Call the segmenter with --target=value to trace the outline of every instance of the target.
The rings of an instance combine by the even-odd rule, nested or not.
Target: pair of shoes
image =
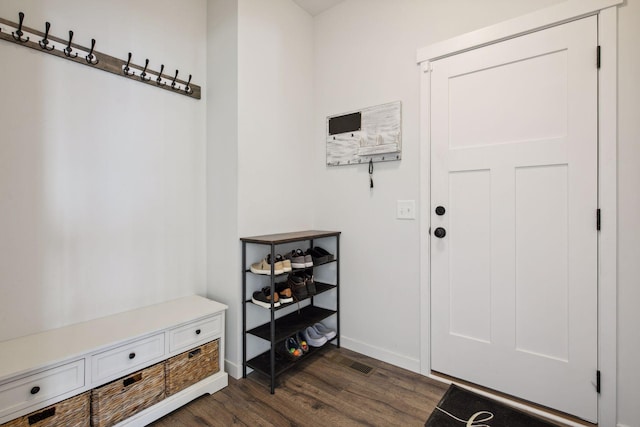
[[[300,249],[296,249],[287,254],[285,254],[285,258],[290,260],[292,268],[306,268],[313,267],[313,260],[310,254],[306,254]]]
[[[303,272],[295,273],[289,275],[287,283],[288,283],[294,294],[297,299],[300,300],[307,298],[316,294],[317,290],[315,284],[313,275],[311,273]]]
[[[292,359],[296,359],[302,356],[303,352],[299,345],[297,341],[294,337],[288,337],[284,343],[285,350],[287,355]]]
[[[271,307],[271,292],[270,287],[265,287],[258,291],[254,292],[252,296],[252,302],[257,305],[270,309]],[[279,307],[281,304],[279,294],[278,292],[275,292],[273,296],[273,307]]]
[[[312,326],[312,328],[316,330],[319,334],[324,336],[328,341],[331,340],[336,337],[337,334],[335,330],[332,329],[327,327],[323,324],[319,322]]]
[[[291,260],[285,258],[280,254],[276,254],[275,258],[276,262],[276,266],[280,263],[281,263],[283,272],[285,273],[293,271],[292,270]],[[266,260],[270,260],[270,255],[268,255]]]
[[[327,327],[321,323],[317,323],[313,325],[308,327],[304,331],[304,336],[306,339],[308,344],[314,347],[320,347],[337,336],[336,331]]]
[[[249,270],[255,274],[271,275],[271,256],[270,254],[265,258],[257,263],[252,264]],[[274,275],[279,275],[288,272],[292,271],[291,261],[282,257],[282,255],[275,255],[275,263],[273,263]]]
[[[334,260],[335,259],[334,255],[330,253],[324,249],[320,247],[314,247],[307,250],[305,254],[309,254],[312,258],[314,266],[315,265],[323,264]]]
[[[308,293],[311,296],[315,295],[317,292],[316,286],[315,285],[314,278],[313,274],[307,273],[305,273],[304,278]]]
[[[287,338],[284,343],[284,348],[287,355],[292,359],[297,359],[309,351],[309,347],[306,341],[300,332],[297,332],[295,335]]]
[[[315,347],[320,347],[327,343],[327,338],[323,335],[318,332],[313,326],[309,326],[303,331],[303,335],[306,341],[310,346]]]
[[[257,263],[251,264],[250,271],[255,274],[267,275],[271,275],[271,268],[272,266],[270,260],[270,255],[265,258]],[[282,263],[277,262],[273,265],[274,271],[274,275],[284,274],[284,268]]]
[[[292,291],[295,299],[299,301],[308,298],[309,296],[306,283],[304,278],[294,274],[290,274],[288,277],[287,283],[289,287]]]

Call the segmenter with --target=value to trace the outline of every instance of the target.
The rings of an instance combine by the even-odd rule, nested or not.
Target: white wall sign
[[[375,162],[401,160],[401,101],[371,107],[349,113],[327,117],[327,165],[332,166],[367,163],[371,160]]]

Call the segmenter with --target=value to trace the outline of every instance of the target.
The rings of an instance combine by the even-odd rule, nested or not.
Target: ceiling
[[[313,16],[315,16],[323,12],[344,1],[345,0],[292,0],[296,3],[310,14]]]

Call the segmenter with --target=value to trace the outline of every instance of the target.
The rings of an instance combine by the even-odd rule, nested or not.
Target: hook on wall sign
[[[62,59],[70,60],[78,64],[82,64],[123,77],[130,78],[136,74],[135,70],[139,70],[143,73],[133,80],[148,84],[154,87],[170,91],[196,99],[201,99],[201,87],[191,83],[191,74],[188,81],[178,79],[178,69],[174,78],[163,74],[165,66],[162,64],[159,72],[149,69],[149,58],[145,62],[144,67],[131,62],[132,56],[130,52],[126,61],[95,50],[96,40],[92,38],[90,48],[73,43],[74,32],[70,30],[68,39],[63,39],[50,34],[51,22],[46,22],[44,32],[23,25],[26,15],[22,12],[18,12],[19,19],[18,23],[0,17],[0,23],[14,29],[10,34],[8,28],[3,31],[0,27],[0,39],[41,52],[50,54]],[[39,41],[31,41],[27,34],[41,38]],[[52,42],[60,43],[59,49]],[[79,58],[79,51],[84,56]]]

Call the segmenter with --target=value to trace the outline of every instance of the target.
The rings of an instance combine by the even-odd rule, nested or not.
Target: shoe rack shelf
[[[270,378],[271,394],[275,392],[276,379],[281,374],[318,354],[331,343],[340,346],[339,289],[340,264],[339,247],[340,232],[311,230],[307,231],[240,238],[242,245],[242,269],[244,302],[243,307],[243,377],[247,377],[247,367]],[[335,259],[325,263],[315,265],[306,269],[320,270],[331,264],[335,264],[335,284],[315,281],[316,294],[297,302],[289,303],[267,309],[253,304],[248,291],[248,277],[257,275],[251,272],[249,268],[250,264],[259,260],[247,259],[247,245],[258,245],[267,246],[272,261],[283,246],[298,243],[301,248],[314,247],[314,241],[323,239],[323,244],[328,242],[335,251]],[[298,359],[292,360],[279,354],[276,349],[279,345],[283,346],[285,339],[310,326],[334,315],[336,316],[336,337],[320,347],[309,347],[309,351]],[[248,334],[269,342],[269,349],[248,360],[247,355],[247,338]],[[250,329],[247,325],[247,309],[252,305],[259,318],[268,317],[268,320]],[[315,297],[324,294],[331,296],[331,291],[335,296],[335,309],[318,306]],[[270,290],[273,296],[279,278],[288,274],[273,275],[262,275],[255,280],[265,280],[269,282]],[[286,315],[281,311],[291,307],[298,308]]]
[[[316,296],[336,288],[337,286],[315,281],[316,291],[315,297]],[[298,303],[293,302],[291,303],[281,303],[280,307],[275,307],[274,310],[277,311],[284,309],[291,306],[294,306]],[[251,303],[251,298],[246,299],[245,303]],[[247,331],[247,332],[255,335],[252,331]],[[303,268],[298,270],[304,270]],[[293,270],[296,271],[296,269]],[[320,264],[323,265],[325,264]],[[313,266],[316,267],[318,266]]]
[[[277,377],[292,368],[297,367],[314,357],[323,351],[328,344],[318,348],[314,347],[310,347],[309,352],[298,360],[290,361],[292,360],[276,359],[274,367],[274,375]],[[258,372],[266,373],[270,372],[271,367],[269,353],[265,352],[246,362],[248,366]],[[337,339],[335,337],[332,341]]]
[[[276,332],[275,337],[275,341],[281,341],[312,324],[319,322],[337,312],[334,310],[330,310],[315,306],[308,306],[301,309],[299,313],[296,311],[276,320],[275,325]],[[266,340],[270,340],[270,322],[247,331],[250,334]]]

